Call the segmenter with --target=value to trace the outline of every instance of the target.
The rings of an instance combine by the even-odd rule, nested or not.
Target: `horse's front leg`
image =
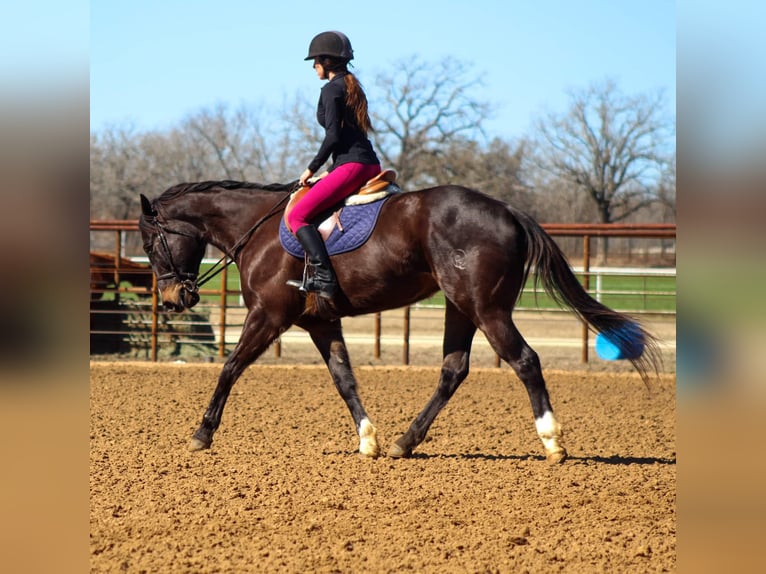
[[[245,321],[240,339],[232,353],[225,363],[219,377],[217,385],[208,407],[203,416],[202,422],[192,438],[189,446],[190,450],[195,451],[209,448],[213,441],[213,435],[219,426],[226,402],[233,386],[244,370],[262,354],[279,334],[281,330],[279,326],[266,320],[262,310],[251,310]]]
[[[380,450],[377,440],[375,427],[371,422],[362,404],[357,392],[357,382],[353,373],[344,339],[340,320],[328,321],[314,320],[297,323],[308,331],[314,343],[326,364],[338,391],[345,402],[353,418],[359,438],[359,451],[362,455],[376,459],[380,455]]]

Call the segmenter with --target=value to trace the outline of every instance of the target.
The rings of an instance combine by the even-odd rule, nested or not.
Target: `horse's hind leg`
[[[445,321],[445,330],[443,348],[443,362],[439,382],[436,390],[420,414],[414,419],[409,428],[391,447],[388,454],[395,458],[410,456],[414,448],[424,440],[428,430],[438,414],[447,403],[462,382],[468,376],[471,344],[477,327],[464,315],[451,304],[448,299],[446,304]]]
[[[324,360],[333,379],[336,388],[348,407],[354,421],[360,441],[359,446],[360,454],[373,458],[378,458],[380,450],[377,440],[375,427],[371,422],[362,404],[357,392],[357,382],[353,373],[342,332],[341,322],[337,320],[331,321],[306,321],[297,323],[307,330]]]
[[[535,420],[536,429],[545,449],[547,460],[552,463],[563,462],[567,455],[566,450],[561,446],[562,430],[554,415],[537,353],[528,345],[513,323],[509,313],[503,312],[501,318],[482,325],[484,333],[497,354],[512,367],[525,386],[529,396]]]

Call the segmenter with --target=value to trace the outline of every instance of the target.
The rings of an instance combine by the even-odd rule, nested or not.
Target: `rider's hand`
[[[301,186],[303,186],[307,185],[307,181],[313,174],[313,172],[308,169],[306,169],[301,175],[299,179],[299,182]]]

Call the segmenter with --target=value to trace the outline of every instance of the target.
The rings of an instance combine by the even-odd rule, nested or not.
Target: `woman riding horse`
[[[306,292],[314,292],[326,299],[332,299],[339,286],[324,242],[317,229],[311,222],[314,217],[351,194],[363,184],[381,171],[380,163],[367,134],[372,128],[367,108],[367,99],[358,79],[346,68],[353,57],[353,51],[349,39],[337,30],[319,33],[311,40],[306,60],[313,60],[313,66],[319,79],[329,81],[321,90],[317,110],[317,121],[325,130],[324,139],[316,155],[299,178],[300,185],[308,185],[308,181],[331,156],[333,162],[327,174],[319,179],[288,213],[287,224],[304,249],[314,273],[304,281],[290,279],[287,283]]]

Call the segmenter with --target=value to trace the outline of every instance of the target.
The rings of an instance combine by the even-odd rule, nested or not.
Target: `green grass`
[[[640,311],[661,313],[674,312],[676,307],[676,278],[665,276],[635,276],[601,275],[600,300],[607,306],[616,310]],[[529,309],[555,309],[559,308],[545,292],[539,290],[536,295],[531,290],[534,284],[531,277],[516,308]],[[229,290],[238,291],[240,287],[239,272],[235,265],[230,265],[227,269],[227,285]],[[202,291],[221,291],[222,274],[218,274],[202,287]],[[444,294],[439,292],[420,303],[424,305],[444,306]],[[201,293],[201,297],[205,302],[216,303],[220,301],[220,294]],[[591,274],[589,290],[592,296],[596,296],[596,277]],[[239,295],[227,295],[227,303],[233,305],[238,303]],[[199,274],[206,272],[213,265],[203,264]],[[583,274],[578,274],[578,280],[583,281]]]
[[[216,303],[220,302],[221,298],[220,292],[222,288],[223,276],[223,271],[214,276],[200,288],[200,296],[203,303]],[[227,290],[232,291],[237,291],[236,294],[227,295],[227,305],[236,305],[239,301],[240,279],[238,268],[233,263],[226,268]],[[199,276],[203,276],[214,264],[204,263],[200,267]],[[208,291],[214,291],[217,293],[205,293]]]
[[[596,294],[597,284],[595,276],[590,277],[589,293],[608,307],[620,311],[637,311],[663,313],[675,311],[676,299],[675,295],[676,285],[676,278],[664,276],[624,276],[602,275],[599,288],[600,292]],[[535,293],[527,291],[523,294],[517,307],[524,308],[555,309],[560,307],[545,293],[539,290],[535,299]],[[578,275],[579,280],[583,283],[583,275]],[[530,280],[527,286],[531,289],[533,284]]]
[[[118,293],[122,302],[144,300],[146,297],[141,297],[136,293],[128,292],[127,291]],[[113,301],[116,299],[116,295],[115,291],[104,290],[100,299],[102,301]],[[134,287],[129,282],[123,281],[119,284],[121,289],[130,289]]]
[[[676,304],[676,278],[664,276],[618,276],[604,275],[601,280],[599,300],[607,306],[618,311],[638,311],[662,313],[675,312]],[[521,309],[530,309],[551,310],[561,308],[540,287],[538,293],[533,292],[533,278],[530,278],[516,308]],[[444,296],[440,291],[433,296],[423,301],[423,305],[444,306]],[[589,293],[596,298],[596,277],[591,275]],[[582,284],[583,275],[577,275]]]

